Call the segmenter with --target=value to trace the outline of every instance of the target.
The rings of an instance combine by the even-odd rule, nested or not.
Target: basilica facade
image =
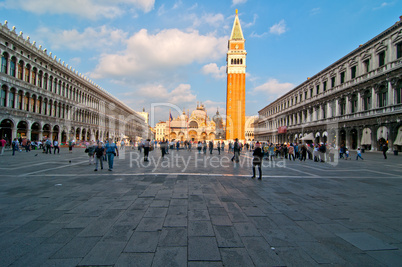
[[[149,137],[150,129],[142,116],[87,78],[69,66],[34,42],[31,42],[29,37],[24,38],[22,32],[17,33],[14,26],[11,30],[6,23],[0,25],[0,49],[1,61],[0,84],[1,89],[0,108],[0,137],[4,138],[9,142],[15,138],[25,138],[33,140],[40,140],[47,138],[61,142],[66,142],[73,139],[78,141],[83,140],[103,140],[110,138],[117,140],[135,140]]]
[[[258,124],[255,135],[256,140],[279,143],[292,142],[299,142],[304,136],[310,136],[313,142],[320,142],[333,143],[339,146],[343,144],[350,149],[356,149],[360,147],[372,150],[379,150],[383,144],[387,144],[390,149],[401,150],[402,142],[402,18],[395,24],[345,56],[307,80],[295,88],[260,110]]]

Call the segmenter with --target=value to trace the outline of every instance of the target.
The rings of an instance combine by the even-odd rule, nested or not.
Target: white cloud
[[[38,29],[38,32],[42,39],[47,39],[52,49],[59,49],[57,50],[66,49],[74,50],[97,49],[101,49],[103,50],[108,47],[114,47],[118,44],[124,43],[127,37],[127,33],[117,29],[113,29],[106,26],[102,26],[94,28],[90,27],[86,28],[83,32],[79,32],[75,29],[69,30],[56,30],[43,27]]]
[[[376,10],[381,9],[386,7],[391,6],[395,3],[393,2],[384,2],[382,3],[380,4],[382,5],[373,8],[373,10]]]
[[[255,38],[261,38],[267,35],[268,33],[269,32],[265,32],[261,34],[258,34],[253,31],[250,35],[250,37]]]
[[[141,87],[133,92],[123,94],[125,101],[130,102],[136,102],[129,100],[133,97],[134,100],[140,97],[143,103],[149,103],[164,102],[177,105],[183,105],[195,102],[197,96],[193,93],[191,89],[191,85],[187,84],[180,84],[176,87],[170,90],[164,86],[160,84],[149,84]]]
[[[254,88],[252,91],[252,95],[262,94],[260,93],[265,94],[271,96],[275,98],[280,96],[286,93],[292,89],[293,89],[295,85],[291,83],[280,83],[277,79],[269,78],[267,82]]]
[[[155,34],[149,34],[146,29],[142,29],[127,40],[127,47],[125,51],[118,52],[114,54],[104,54],[100,57],[100,61],[92,75],[92,78],[114,77],[139,78],[149,78],[162,75],[171,71],[178,67],[186,66],[195,62],[201,63],[225,57],[227,48],[226,46],[227,38],[223,37],[216,37],[212,34],[208,35],[200,35],[198,31],[183,32],[177,29],[169,29],[163,30]]]
[[[202,68],[202,72],[207,75],[211,75],[215,78],[217,79],[221,79],[226,77],[226,66],[222,66],[219,68],[216,63],[209,63],[211,64],[204,65]]]
[[[232,6],[239,4],[243,4],[247,2],[247,0],[232,0]]]
[[[310,15],[316,15],[320,13],[321,13],[321,8],[317,7],[319,8],[314,8],[310,11]]]
[[[224,14],[219,13],[213,14],[215,13],[205,13],[199,17],[196,13],[188,13],[183,16],[184,20],[192,22],[192,26],[193,28],[197,28],[200,26],[206,25],[206,24],[215,28],[223,27],[222,26],[225,19],[223,15]]]
[[[81,61],[81,58],[77,57],[73,57],[75,58],[71,58],[69,61],[69,64],[76,67],[80,65]]]
[[[0,3],[0,7],[11,9],[18,9],[38,14],[65,14],[78,15],[78,16],[90,19],[96,19],[100,17],[111,18],[117,17],[124,13],[128,6],[129,7],[141,10],[146,13],[152,10],[154,7],[155,0],[116,0],[112,1],[104,0],[56,0],[58,1],[50,0],[6,0],[2,3]]]
[[[276,24],[274,24],[274,25],[270,27],[270,33],[280,35],[286,32],[287,30],[285,20],[282,20]]]
[[[258,17],[258,15],[256,14],[254,14],[253,19],[253,21],[249,23],[243,23],[245,22],[240,23],[243,25],[243,28],[247,28],[255,25],[256,21]]]

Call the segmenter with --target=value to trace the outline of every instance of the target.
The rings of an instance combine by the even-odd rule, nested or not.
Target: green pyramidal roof
[[[244,39],[242,31],[240,24],[240,20],[239,22],[237,11],[236,14],[232,30],[231,37],[230,39],[233,40],[242,40]]]

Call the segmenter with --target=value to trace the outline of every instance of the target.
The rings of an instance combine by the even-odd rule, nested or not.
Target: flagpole
[[[168,141],[170,139],[170,135],[171,131],[170,129],[171,115],[171,111],[169,108],[169,128]]]

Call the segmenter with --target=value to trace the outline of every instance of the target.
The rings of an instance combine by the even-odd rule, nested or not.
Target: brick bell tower
[[[227,89],[226,112],[226,139],[229,140],[237,138],[240,140],[244,140],[245,136],[245,92],[246,70],[246,60],[245,39],[244,39],[238,16],[238,11],[236,8],[236,14],[230,38],[228,42],[227,63]]]

